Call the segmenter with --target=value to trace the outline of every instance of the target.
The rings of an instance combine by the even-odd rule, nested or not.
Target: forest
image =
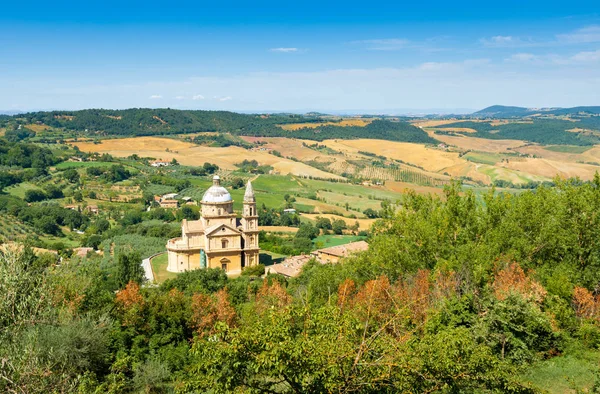
[[[223,111],[201,111],[165,109],[137,109],[115,110],[91,109],[82,111],[39,112],[15,115],[2,123],[14,127],[18,124],[40,123],[55,128],[79,132],[87,136],[140,136],[208,132],[230,133],[236,135],[271,137],[289,137],[291,133],[277,126],[286,123],[303,123],[320,122],[320,118],[297,115],[249,115]],[[329,125],[317,128],[302,128],[293,132],[293,137],[319,141],[335,138],[345,139],[360,138],[368,138],[421,143],[433,143],[437,142],[420,129],[406,122],[394,122],[386,120],[376,120],[363,127],[352,126],[346,127]],[[212,142],[220,146],[231,143],[217,135]],[[196,137],[196,143],[208,142],[209,137]]]
[[[27,247],[5,249],[0,258],[0,360],[0,390],[4,392],[152,393],[191,392],[297,393],[301,392],[412,393],[496,392],[537,393],[560,383],[537,378],[535,373],[547,360],[577,359],[581,368],[588,368],[583,355],[596,354],[600,341],[600,298],[596,294],[600,276],[600,176],[590,182],[556,180],[556,185],[515,194],[490,191],[481,198],[455,184],[445,187],[443,196],[407,194],[397,204],[384,204],[369,237],[370,250],[336,265],[308,264],[294,280],[272,275],[263,279],[248,271],[233,280],[219,270],[201,270],[184,273],[156,287],[144,285],[138,263],[139,254],[122,243],[118,257],[110,260],[94,254],[57,261],[51,255],[36,255]],[[594,381],[595,365],[583,383],[570,379],[568,390],[592,390],[600,381]]]
[[[558,145],[562,144],[567,145],[593,145],[600,142],[598,136],[567,131],[579,127],[598,127],[598,123],[592,120],[596,118],[584,118],[580,120],[581,125],[576,122],[554,119],[543,119],[529,120],[522,122],[513,122],[497,125],[493,125],[488,122],[463,121],[436,126],[437,128],[442,130],[448,128],[471,128],[478,132],[469,134],[470,136],[491,139],[513,139],[533,142],[550,145],[554,144]]]

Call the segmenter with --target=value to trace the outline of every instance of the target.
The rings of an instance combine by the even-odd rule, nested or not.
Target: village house
[[[311,253],[319,262],[323,264],[330,263],[337,263],[340,259],[351,256],[351,255],[368,250],[368,243],[364,241],[356,241],[348,244],[330,247],[318,250]]]
[[[89,205],[84,209],[88,212],[95,215],[99,214],[99,207],[96,205]]]
[[[150,163],[152,164],[149,164],[153,167],[165,167],[170,165],[170,162],[162,160],[156,160]]]
[[[172,209],[177,209],[178,207],[178,200],[172,199],[162,199],[159,204],[161,208]]]

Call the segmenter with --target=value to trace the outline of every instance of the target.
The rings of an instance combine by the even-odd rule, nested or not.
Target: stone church
[[[259,264],[259,239],[258,218],[254,193],[251,182],[248,181],[243,200],[243,207],[242,218],[238,219],[233,211],[233,201],[229,192],[220,185],[220,179],[217,175],[213,177],[213,184],[205,193],[201,202],[201,219],[194,221],[182,220],[182,237],[170,239],[166,246],[168,253],[168,272],[179,272],[202,268],[222,268],[228,275],[239,274],[244,267],[253,266]]]

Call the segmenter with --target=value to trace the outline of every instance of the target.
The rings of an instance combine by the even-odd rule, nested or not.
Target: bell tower
[[[256,208],[256,202],[253,188],[251,182],[248,180],[243,200],[242,225],[242,229],[244,245],[244,257],[243,262],[245,267],[257,265],[259,262],[259,243],[258,214]]]

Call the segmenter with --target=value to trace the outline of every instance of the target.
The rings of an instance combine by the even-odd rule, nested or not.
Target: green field
[[[501,161],[501,159],[506,156],[498,154],[493,153],[481,152],[470,152],[463,156],[467,160],[476,163],[494,165]]]
[[[367,237],[360,236],[346,235],[321,235],[312,241],[315,245],[316,249],[326,248],[329,247],[342,245],[358,241],[363,240]]]
[[[109,167],[117,164],[118,163],[106,162],[91,161],[85,162],[76,162],[65,161],[67,162],[62,162],[56,165],[56,169],[59,170],[84,168],[95,167]]]
[[[535,364],[530,368],[521,376],[521,380],[525,382],[530,382],[535,386],[540,388],[551,394],[571,393],[582,392],[590,392],[595,382],[597,372],[600,361],[600,351],[585,351],[541,361]],[[575,391],[576,388],[583,391]]]
[[[151,264],[155,279],[156,283],[161,283],[168,279],[174,279],[178,274],[167,271],[168,259],[168,253],[163,253],[151,259]]]
[[[24,182],[17,185],[14,185],[6,188],[5,191],[9,194],[13,196],[23,199],[27,190],[40,190],[42,189],[33,184],[25,182]]]
[[[543,149],[555,152],[568,153],[579,154],[583,153],[592,148],[592,146],[582,146],[562,145],[550,145],[552,146],[547,146]]]

